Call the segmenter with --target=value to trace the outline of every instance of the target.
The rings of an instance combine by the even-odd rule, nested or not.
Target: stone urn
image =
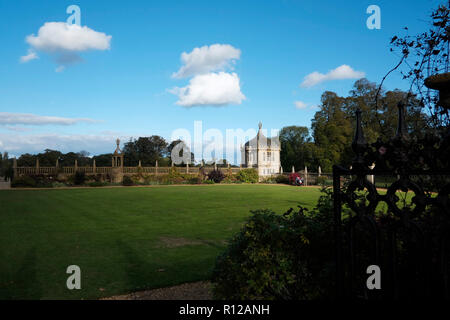
[[[437,74],[425,79],[424,83],[426,87],[439,91],[439,98],[438,105],[446,109],[450,109],[450,72],[445,73]]]

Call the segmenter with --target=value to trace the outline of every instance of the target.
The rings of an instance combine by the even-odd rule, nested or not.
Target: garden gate
[[[335,245],[336,261],[336,286],[338,298],[385,299],[430,297],[450,298],[450,259],[449,146],[450,142],[448,127],[441,137],[429,136],[420,141],[409,138],[406,130],[404,105],[399,103],[399,111],[397,135],[385,143],[380,140],[370,146],[366,143],[361,122],[361,110],[356,111],[356,128],[352,148],[356,155],[350,169],[335,165],[333,169]],[[368,289],[367,280],[371,275],[366,268],[371,265],[379,266],[381,273],[381,289]],[[376,188],[382,179],[387,189]]]

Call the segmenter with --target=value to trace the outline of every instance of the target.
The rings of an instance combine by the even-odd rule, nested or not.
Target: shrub
[[[323,187],[327,185],[328,181],[327,182],[327,177],[325,176],[318,176],[317,179],[317,184],[323,186]]]
[[[29,176],[19,176],[21,177],[17,177],[12,181],[11,186],[11,187],[15,188],[26,187],[36,187],[36,180]]]
[[[94,182],[90,182],[88,185],[91,187],[102,187],[107,185],[109,183],[98,181],[92,181]]]
[[[277,175],[275,179],[277,183],[284,184],[289,184],[289,177],[285,175],[280,175],[282,174],[278,175]]]
[[[248,299],[307,299],[332,297],[334,291],[332,286],[334,273],[333,238],[329,236],[332,232],[332,200],[330,191],[323,189],[324,194],[320,197],[317,208],[311,213],[300,207],[298,211],[291,209],[283,215],[277,214],[270,210],[255,210],[240,231],[231,241],[225,253],[218,257],[213,273],[214,292],[215,298],[235,300]]]
[[[289,184],[295,185],[296,183],[296,179],[299,178],[301,179],[300,175],[297,173],[290,173],[289,176]]]
[[[52,185],[53,188],[58,188],[67,187],[67,185],[66,184],[62,182],[56,181],[57,182],[53,182]]]
[[[51,188],[53,187],[55,182],[58,182],[54,176],[52,175],[32,175],[30,176],[23,176],[19,177],[16,179],[14,179],[11,186],[14,187],[24,187],[45,188]]]
[[[123,178],[122,185],[125,186],[130,186],[134,185],[134,183],[131,177],[127,176],[123,176]]]
[[[250,169],[246,169],[240,170],[236,177],[239,181],[246,183],[257,183],[259,179],[259,176],[257,170],[252,168],[248,168]]]
[[[208,179],[214,181],[214,183],[220,183],[223,179],[224,181],[225,176],[221,170],[217,169],[212,171],[208,174]]]
[[[84,171],[77,171],[74,175],[74,177],[73,181],[75,185],[82,185],[84,184],[86,179],[86,175]]]

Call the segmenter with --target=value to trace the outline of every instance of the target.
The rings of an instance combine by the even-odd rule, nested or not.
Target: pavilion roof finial
[[[258,125],[260,131],[262,128],[262,122],[260,121]]]
[[[119,154],[121,153],[120,144],[120,139],[118,138],[117,137],[116,142],[117,146],[115,151],[114,154]]]

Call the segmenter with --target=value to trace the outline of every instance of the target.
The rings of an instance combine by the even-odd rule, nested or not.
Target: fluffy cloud
[[[48,52],[69,51],[73,51],[78,52],[90,50],[106,50],[110,49],[110,40],[113,37],[104,33],[95,31],[85,26],[79,26],[75,24],[68,24],[64,22],[47,22],[39,29],[37,37],[33,34],[26,37],[26,42],[36,49]]]
[[[307,88],[312,87],[316,85],[325,81],[347,79],[358,79],[364,77],[365,73],[360,71],[356,71],[349,66],[344,64],[332,70],[325,74],[316,71],[304,77],[304,79],[300,86]]]
[[[4,112],[0,112],[0,125],[67,125],[72,125],[81,122],[96,122],[96,120],[89,119],[85,118],[68,118],[49,116],[43,116],[31,114],[13,113]]]
[[[33,54],[34,50],[46,52],[53,55],[56,61],[60,66],[64,66],[78,62],[82,60],[78,53],[91,50],[106,50],[110,49],[110,43],[112,36],[91,29],[86,26],[81,26],[74,24],[70,24],[63,22],[46,22],[39,30],[37,35],[31,34],[26,37],[26,42],[34,49],[28,55],[21,57],[21,62],[27,62],[36,58]]]
[[[27,55],[20,57],[20,62],[23,63],[30,62],[28,61],[34,60],[39,58],[35,51],[29,49]]]
[[[213,44],[213,45],[194,48],[190,53],[182,52],[181,59],[184,65],[176,72],[172,74],[172,78],[179,78],[192,77],[186,87],[176,87],[168,91],[178,96],[179,100],[175,103],[185,107],[202,106],[208,105],[217,106],[221,106],[229,104],[241,104],[245,97],[240,88],[240,81],[239,76],[235,73],[224,72],[228,69],[233,69],[233,65],[240,57],[242,51],[227,44]]]
[[[195,48],[189,53],[183,52],[181,55],[181,60],[184,65],[176,72],[171,76],[175,78],[183,78],[214,71],[223,70],[231,64],[240,58],[241,51],[228,44],[214,44],[209,46],[204,46],[199,48]]]
[[[42,152],[46,149],[58,150],[64,152],[86,150],[93,154],[106,153],[113,152],[116,146],[115,140],[119,137],[122,141],[126,141],[131,137],[121,135],[95,134],[71,134],[69,135],[49,133],[45,134],[8,134],[0,133],[0,145],[4,151],[8,151],[11,156],[18,156],[24,153],[37,153]]]
[[[179,99],[176,104],[186,107],[210,105],[214,105],[219,106],[229,104],[240,104],[245,98],[240,89],[240,81],[238,75],[234,73],[218,72],[220,73],[211,73],[198,75],[191,79],[186,87],[172,89],[170,92],[177,95]]]

